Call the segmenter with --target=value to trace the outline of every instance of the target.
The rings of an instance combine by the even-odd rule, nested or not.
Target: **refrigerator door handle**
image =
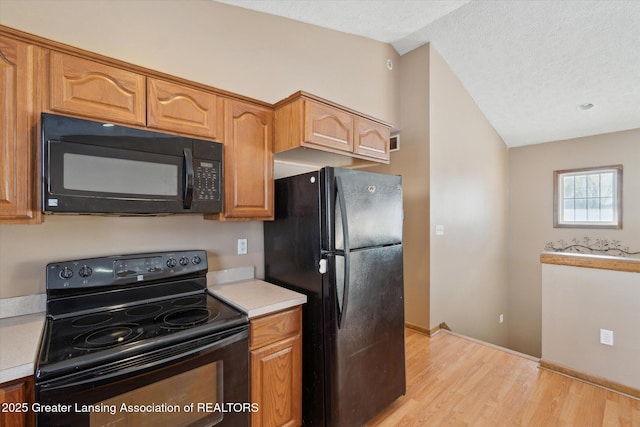
[[[339,301],[336,301],[338,308],[338,329],[343,328],[345,324],[349,291],[349,249],[350,251],[349,240],[348,223],[344,193],[341,177],[337,175],[335,178],[337,194],[337,202],[340,207],[341,218],[343,238],[344,254],[343,294],[342,299],[342,307],[340,307]]]
[[[339,307],[338,314],[338,330],[345,326],[347,310],[349,291],[349,261],[350,257],[348,253],[344,253],[344,272],[343,279],[344,281],[343,286],[342,307]]]
[[[341,178],[340,176],[336,176],[335,179],[336,184],[337,200],[338,205],[340,209],[341,217],[342,232],[343,236],[343,242],[344,252],[348,253],[350,249],[349,240],[348,222],[346,208],[346,203],[344,195],[344,191]]]

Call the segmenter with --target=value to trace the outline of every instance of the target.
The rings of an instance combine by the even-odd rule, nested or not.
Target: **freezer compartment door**
[[[328,340],[325,371],[327,375],[327,425],[340,427],[362,425],[405,392],[404,311],[402,257],[402,244],[354,251],[344,256],[336,255],[331,265],[335,266],[335,282],[330,291],[330,303],[325,314]],[[347,272],[340,272],[345,267]]]
[[[361,248],[393,244],[402,242],[403,213],[401,176],[340,169],[334,169],[333,187],[335,196],[333,200],[335,249],[346,251]]]

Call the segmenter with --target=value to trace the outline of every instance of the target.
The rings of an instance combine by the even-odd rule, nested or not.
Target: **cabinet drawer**
[[[112,120],[117,122],[140,125],[145,125],[146,115],[145,76],[128,71],[72,56],[51,51],[50,58],[50,98],[49,107],[50,111],[68,113],[104,121]]]
[[[301,307],[296,308],[278,313],[254,319],[250,321],[250,348],[253,350],[283,339],[287,337],[298,333],[301,329]]]

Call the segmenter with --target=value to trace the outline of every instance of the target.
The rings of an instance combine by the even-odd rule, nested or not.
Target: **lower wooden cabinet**
[[[34,402],[34,385],[32,376],[0,384],[0,426],[5,427],[29,427],[35,425],[35,421],[34,414],[31,410],[32,403]]]
[[[251,320],[250,350],[251,354],[251,402],[258,405],[259,411],[251,413],[251,427],[294,426],[302,425],[302,362],[301,307],[291,309]]]

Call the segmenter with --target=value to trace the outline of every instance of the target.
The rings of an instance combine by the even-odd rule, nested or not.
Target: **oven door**
[[[191,427],[208,426],[249,426],[250,411],[257,410],[249,401],[249,373],[248,326],[244,325],[233,330],[197,339],[86,370],[36,384],[36,403],[34,407],[38,426],[187,426]]]

